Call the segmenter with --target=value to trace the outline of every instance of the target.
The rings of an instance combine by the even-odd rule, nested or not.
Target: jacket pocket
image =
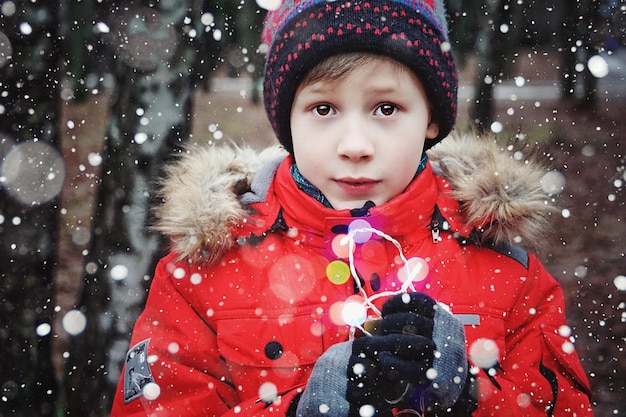
[[[321,329],[320,317],[304,315],[223,319],[218,321],[217,328],[218,345],[220,353],[229,366],[234,382],[241,389],[246,386],[259,387],[259,381],[276,380],[282,385],[289,386],[299,383],[303,374],[308,374],[301,369],[310,369],[323,351],[322,337],[317,329]]]
[[[568,409],[581,403],[580,399],[576,398],[580,395],[584,395],[590,398],[591,394],[588,381],[584,370],[574,349],[574,346],[567,338],[560,335],[555,331],[546,331],[549,329],[542,329],[542,344],[541,373],[551,385],[553,399],[550,406],[546,408],[548,415],[552,415],[556,403],[558,403],[560,409]]]

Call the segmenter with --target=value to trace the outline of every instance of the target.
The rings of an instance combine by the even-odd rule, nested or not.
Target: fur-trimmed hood
[[[471,134],[461,135],[453,134],[427,152],[435,171],[450,183],[453,197],[460,202],[466,227],[480,230],[482,238],[497,242],[522,243],[525,247],[536,248],[549,228],[551,212],[555,209],[541,186],[541,180],[547,170],[537,159],[519,158],[517,153],[510,152],[491,138],[480,138]],[[249,147],[226,146],[192,146],[180,155],[179,159],[168,167],[160,188],[162,203],[155,208],[156,220],[154,229],[169,238],[172,251],[196,261],[200,254],[211,254],[209,262],[214,261],[231,248],[235,243],[231,233],[235,225],[250,214],[248,209],[241,201],[242,195],[251,191],[252,181],[262,167],[271,161],[285,156],[286,152],[279,146],[271,147],[259,152]]]

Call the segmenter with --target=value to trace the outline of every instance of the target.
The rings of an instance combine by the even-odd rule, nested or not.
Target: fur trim
[[[547,170],[532,153],[521,158],[514,158],[521,153],[507,151],[492,137],[479,138],[475,135],[467,134],[463,135],[453,134],[429,151],[429,157],[440,173],[451,185],[453,197],[460,202],[466,226],[476,228],[480,233],[481,241],[492,241],[497,244],[508,242],[522,245],[526,247],[537,248],[551,228],[550,215],[556,208],[548,199],[548,195],[542,190],[541,181]]]
[[[178,160],[166,168],[165,179],[161,182],[160,195],[163,203],[155,208],[156,223],[153,228],[170,239],[172,250],[180,255],[180,259],[187,257],[194,261],[214,262],[233,247],[234,242],[230,234],[232,228],[249,214],[239,201],[239,197],[250,190],[250,186],[256,172],[267,162],[287,152],[277,146],[268,148],[260,152],[248,147],[238,147],[234,145],[222,146],[190,146],[179,156]]]
[[[154,229],[170,239],[171,249],[179,254],[181,259],[187,257],[192,260],[213,263],[236,244],[231,235],[233,227],[250,214],[240,201],[240,197],[251,189],[252,180],[263,165],[286,153],[280,146],[273,146],[260,152],[249,147],[238,147],[234,145],[217,146],[193,146],[186,149],[173,164],[169,165],[161,185],[162,204],[155,208],[156,222]],[[461,202],[465,223],[470,228],[474,227],[481,232],[481,238],[499,243],[507,242],[520,244],[534,249],[550,229],[549,215],[554,208],[541,188],[541,179],[547,171],[536,159],[518,160],[492,138],[477,138],[474,134],[461,135],[453,134],[427,152],[435,170],[451,184],[453,198]]]

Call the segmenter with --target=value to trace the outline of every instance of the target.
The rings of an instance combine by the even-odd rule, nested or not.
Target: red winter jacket
[[[298,188],[289,173],[290,157],[274,161],[259,169],[277,151],[267,151],[259,156],[247,149],[196,149],[172,167],[164,191],[167,200],[159,210],[160,230],[171,237],[174,249],[157,267],[144,312],[137,321],[111,416],[244,416],[285,415],[294,397],[303,390],[316,359],[331,345],[348,339],[350,330],[335,314],[347,298],[356,294],[354,279],[333,284],[335,261],[349,263],[346,255],[336,245],[354,219],[347,210],[337,211],[326,208]],[[354,264],[368,294],[398,290],[405,259],[420,258],[428,264],[424,281],[415,282],[416,288],[448,306],[465,324],[468,355],[478,377],[479,406],[472,416],[590,416],[589,387],[566,326],[562,292],[557,282],[543,269],[536,257],[510,244],[513,239],[530,244],[537,242],[545,225],[546,205],[538,183],[542,173],[532,164],[520,164],[492,143],[469,138],[449,138],[430,152],[430,163],[405,192],[384,205],[371,208],[361,219],[399,243],[401,252],[392,241],[375,234],[355,245]]]

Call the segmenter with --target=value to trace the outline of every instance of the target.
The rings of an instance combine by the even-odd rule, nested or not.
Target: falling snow
[[[22,4],[15,0],[0,3],[0,20],[0,94],[0,187],[3,201],[0,207],[0,225],[4,267],[0,272],[1,332],[3,339],[15,341],[22,362],[54,340],[54,377],[63,380],[79,373],[70,365],[81,352],[71,345],[102,331],[101,346],[86,352],[106,359],[83,368],[107,377],[112,390],[128,347],[127,336],[143,303],[153,272],[152,257],[158,248],[157,239],[144,235],[151,195],[149,176],[133,176],[134,189],[119,187],[105,197],[118,197],[116,209],[124,221],[114,220],[96,210],[105,203],[97,198],[106,180],[123,166],[108,166],[115,151],[128,152],[130,165],[145,169],[169,139],[174,126],[189,123],[192,141],[219,146],[228,141],[248,141],[260,149],[272,142],[272,134],[257,98],[261,54],[269,45],[235,46],[237,25],[219,9],[172,17],[148,8],[117,10],[111,16],[89,19],[88,32],[98,37],[80,44],[89,55],[108,53],[112,58],[97,63],[92,75],[73,74],[80,69],[67,66],[58,69],[59,120],[46,113],[37,128],[28,130],[28,124],[40,115],[39,104],[26,87],[36,83],[19,75],[15,85],[5,85],[26,46],[51,37],[48,32],[41,36],[41,25],[47,18],[43,12],[32,19],[21,17]],[[480,83],[493,87],[497,106],[487,130],[502,140],[512,142],[511,157],[522,162],[525,154],[517,149],[538,144],[550,168],[538,184],[548,197],[563,207],[553,218],[556,234],[545,239],[554,249],[542,249],[537,255],[565,289],[569,325],[558,328],[564,354],[578,350],[593,387],[598,415],[624,415],[626,408],[620,401],[625,387],[624,349],[626,313],[626,220],[624,216],[626,173],[623,139],[626,127],[623,112],[626,95],[624,46],[611,47],[608,34],[605,45],[589,54],[580,38],[568,47],[580,58],[572,73],[561,74],[560,54],[550,46],[520,50],[512,56],[510,74],[492,73],[480,77]],[[354,255],[377,257],[380,249],[373,237],[386,238],[364,221],[357,221],[331,243],[336,259],[325,266],[325,278],[340,286],[353,278]],[[311,293],[313,283],[305,279],[317,266],[306,258],[283,258],[271,268],[272,289],[286,301],[295,302]],[[212,63],[193,81],[200,86],[192,96],[172,97],[168,93],[186,74],[185,48],[201,38],[209,41],[202,48],[214,48],[203,59]],[[335,323],[362,330],[371,308],[371,294],[361,293],[333,306],[331,317]],[[401,247],[396,258],[398,287],[396,293],[421,284],[429,272],[427,261],[416,256],[405,260]],[[18,371],[0,375],[0,404],[11,406],[33,387],[20,379]],[[493,339],[479,339],[468,348],[471,359],[483,369],[493,369],[501,353]],[[459,126],[467,125],[475,90],[473,68],[468,66],[461,71]],[[588,106],[571,104],[586,95],[581,82],[573,84],[570,100],[560,101],[560,77],[579,80],[589,75],[596,84],[596,103]],[[118,64],[126,76],[136,75],[142,96],[126,97],[120,79],[111,76]],[[98,218],[111,229],[125,230],[127,240],[107,248],[102,228],[94,227]],[[177,281],[189,280],[199,291],[210,278],[180,267],[171,273]],[[258,397],[269,404],[280,400],[277,385],[267,382],[258,387]],[[524,29],[529,42],[558,36],[530,25]],[[602,17],[626,13],[623,2],[603,2]],[[147,401],[157,400],[166,388],[152,382],[142,387]],[[280,359],[287,377],[301,364],[287,351]],[[494,27],[501,37],[518,31],[513,20]],[[255,0],[259,9],[278,10],[282,0]],[[118,100],[134,103],[110,125]],[[55,268],[55,277],[43,285],[32,285],[41,274]],[[55,213],[60,224],[51,226],[38,217],[40,212]],[[194,101],[192,121],[179,114],[185,103]],[[515,400],[520,408],[530,407],[531,397],[521,392]],[[173,342],[166,345],[170,354],[183,354],[186,346]],[[318,322],[309,326],[312,335],[321,336],[325,328]],[[209,306],[197,313],[211,320],[216,310]],[[358,413],[364,417],[375,415],[372,406],[363,406]],[[113,343],[103,334],[114,328],[117,339]],[[63,397],[48,388],[41,397]],[[183,27],[184,37],[178,37],[174,19]],[[331,415],[329,405],[321,404],[319,413]],[[88,92],[81,102],[76,99],[79,88]],[[299,283],[297,291],[284,283],[296,279]],[[91,311],[83,297],[103,310]],[[61,136],[59,144],[50,138],[57,129]],[[459,41],[442,45],[443,49],[457,48]],[[130,132],[124,124],[131,119],[137,121]],[[285,313],[281,323],[289,324],[294,318]],[[37,78],[41,90],[53,88]],[[94,375],[78,375],[90,384]],[[552,16],[555,10],[545,7],[542,13]],[[232,49],[229,53],[217,51],[223,45]],[[51,234],[33,234],[51,228]],[[104,280],[106,287],[92,286]],[[259,307],[257,317],[267,313]],[[149,364],[160,359],[151,355]],[[244,415],[237,406],[232,412]]]

